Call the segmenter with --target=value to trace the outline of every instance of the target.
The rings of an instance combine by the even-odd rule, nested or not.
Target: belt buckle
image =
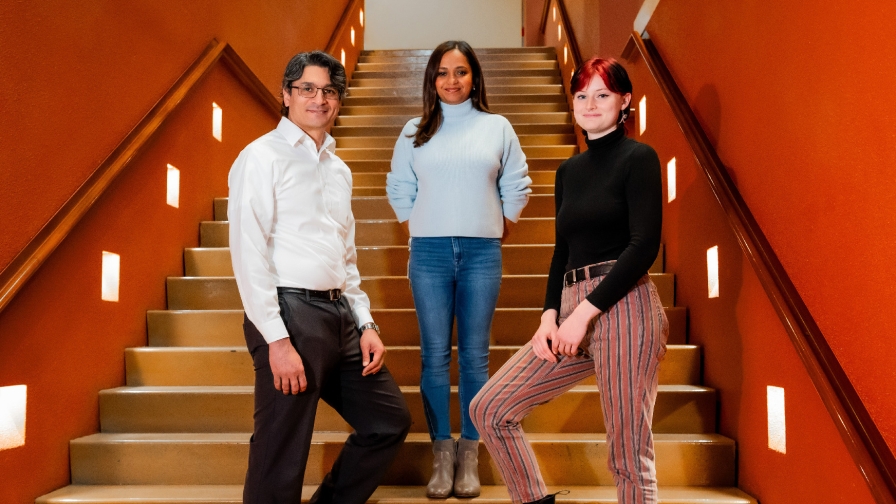
[[[330,301],[340,300],[340,293],[338,289],[332,289],[328,291]]]

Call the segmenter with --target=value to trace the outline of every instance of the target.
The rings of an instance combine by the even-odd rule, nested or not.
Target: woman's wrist
[[[558,313],[556,309],[549,309],[544,311],[541,317],[541,323],[543,324],[548,323],[552,324],[556,326],[557,324]]]

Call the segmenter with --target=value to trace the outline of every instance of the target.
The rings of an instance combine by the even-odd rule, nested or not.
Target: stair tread
[[[196,503],[242,503],[243,485],[70,485],[39,498],[35,504],[99,504],[127,502],[137,504]],[[658,493],[659,503],[692,502],[696,501],[708,504],[753,504],[757,502],[739,489],[731,487],[665,487],[661,485]],[[616,490],[614,486],[559,486],[547,488],[552,493],[569,489],[569,494],[556,496],[558,501],[579,502],[616,502]],[[381,486],[373,493],[372,500],[384,504],[392,502],[401,503],[431,502],[425,496],[425,486]],[[505,486],[485,485],[477,501],[487,500],[494,503],[510,503]],[[302,492],[304,502],[317,490],[317,485],[305,485]],[[469,499],[459,499],[451,497],[442,502],[470,502]]]
[[[157,444],[180,444],[184,443],[199,444],[236,444],[248,443],[252,432],[233,432],[229,433],[95,433],[72,440],[72,444],[152,443]],[[734,440],[723,435],[714,433],[653,433],[654,444],[669,443],[710,444],[733,445]],[[548,443],[552,442],[569,443],[603,443],[606,439],[606,433],[543,433],[534,432],[525,434],[529,443]],[[348,436],[349,432],[327,431],[320,431],[313,434],[312,443],[343,443]],[[412,433],[406,437],[406,443],[432,443],[428,433]]]
[[[254,385],[142,385],[138,386],[124,386],[101,390],[100,394],[141,394],[152,393],[159,394],[163,393],[184,394],[209,393],[222,394],[237,394],[253,393]],[[659,384],[658,393],[715,393],[715,389],[705,386],[682,384]],[[597,386],[581,384],[570,388],[571,392],[597,392]],[[398,388],[404,393],[416,393],[420,391],[420,386],[408,385],[402,385]],[[456,392],[459,387],[452,385],[450,389]]]

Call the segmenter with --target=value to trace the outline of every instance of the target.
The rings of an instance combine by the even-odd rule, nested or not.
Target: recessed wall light
[[[784,389],[780,387],[767,386],[768,433],[768,445],[769,449],[783,454],[786,453],[786,431],[785,408],[785,398]]]
[[[672,202],[676,197],[676,159],[674,156],[667,164],[667,201]]]
[[[213,105],[213,122],[212,129],[213,137],[219,141],[222,141],[222,131],[223,111],[220,106],[213,102],[212,107]]]
[[[639,134],[642,135],[646,132],[647,124],[646,95],[641,98],[639,102]]]
[[[179,208],[179,191],[180,173],[178,169],[170,164],[167,164],[167,204],[175,208]]]
[[[103,250],[102,255],[102,290],[101,299],[105,301],[118,302],[119,298],[120,270],[120,255]]]
[[[718,246],[713,246],[707,250],[707,267],[708,289],[708,298],[719,298],[719,267]]]
[[[0,451],[25,445],[25,421],[26,417],[27,389],[26,385],[0,387]]]
[[[344,68],[346,59],[346,54],[344,49],[342,49],[341,52],[341,62]]]
[[[360,25],[363,29],[364,25],[364,11],[362,8],[360,11]]]
[[[350,33],[350,37],[352,46],[355,46],[355,31],[354,27],[351,27]]]

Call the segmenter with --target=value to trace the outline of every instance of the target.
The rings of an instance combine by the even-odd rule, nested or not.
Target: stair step
[[[475,50],[477,57],[504,54],[547,54],[554,59],[556,56],[556,50],[551,46],[527,46],[525,47],[495,48],[476,48]],[[423,56],[428,57],[432,54],[432,49],[382,49],[378,50],[366,50],[361,52],[361,56],[383,56],[392,57]]]
[[[358,267],[363,276],[397,276],[406,275],[409,258],[408,247],[403,245],[376,247],[358,247]],[[517,245],[502,245],[502,273],[508,275],[533,274],[542,274],[548,270],[553,252],[553,245]],[[185,277],[234,276],[229,248],[217,247],[215,248],[187,248],[184,253]],[[653,273],[663,273],[662,256],[662,249],[655,262],[649,271]]]
[[[348,126],[343,126],[337,125],[332,128],[331,133],[337,140],[338,144],[339,138],[355,136],[385,136],[396,140],[406,122],[406,121],[399,124],[388,125]],[[563,134],[575,134],[573,126],[567,122],[556,122],[554,123],[536,123],[514,124],[513,127],[517,135]]]
[[[348,164],[352,161],[363,160],[382,160],[391,161],[393,153],[394,145],[383,148],[372,148],[368,147],[356,148],[336,148],[336,155]],[[537,145],[533,146],[522,146],[522,149],[527,158],[568,158],[576,154],[578,147],[575,145]]]
[[[491,104],[491,96],[512,95],[526,95],[530,94],[543,95],[559,95],[565,98],[565,91],[560,81],[544,84],[523,83],[518,85],[512,84],[498,84],[495,79],[490,79],[487,84],[487,91]],[[346,94],[346,98],[365,97],[417,97],[419,100],[422,96],[422,84],[411,87],[405,83],[401,84],[397,83],[399,87],[387,83],[379,86],[369,85],[361,87],[353,80]]]
[[[403,69],[395,69],[380,71],[374,71],[358,70],[353,72],[352,77],[354,85],[364,85],[359,82],[383,79],[395,79],[405,85],[419,82],[422,86],[424,71],[422,67]],[[526,68],[522,69],[506,68],[482,68],[482,74],[486,81],[503,78],[508,79],[544,78],[559,79],[559,73],[556,68]]]
[[[243,306],[233,277],[169,277],[167,281],[168,305],[169,310],[236,310]],[[504,308],[531,308],[543,306],[547,275],[509,275],[503,277],[497,306]],[[379,277],[362,277],[361,287],[370,299],[372,308],[413,308],[413,301],[407,276],[381,276]],[[650,275],[656,286],[663,306],[674,306],[674,275],[664,273]]]
[[[229,485],[243,483],[247,464],[249,433],[153,434],[95,434],[73,440],[70,445],[72,483],[78,485]],[[654,438],[658,481],[665,486],[733,486],[735,482],[735,442],[718,434],[656,434]],[[561,434],[531,433],[527,437],[540,464],[547,485],[613,485],[613,479],[607,467],[607,445],[603,434]],[[429,478],[432,456],[429,434],[411,432],[382,483],[386,485],[425,485]],[[318,484],[332,465],[346,437],[346,433],[336,432],[314,433],[304,480],[304,484]],[[487,451],[480,447],[480,474],[483,485],[501,484],[500,476]]]
[[[148,347],[130,348],[125,350],[126,382],[129,387],[148,386],[249,386],[254,384],[254,374],[251,358],[243,345],[230,347]],[[663,385],[699,385],[701,358],[700,348],[692,345],[669,345],[666,356],[659,369],[659,383]],[[416,385],[420,383],[420,346],[388,346],[386,362],[398,385]],[[493,375],[521,346],[494,346],[490,347],[489,374]],[[451,382],[455,386],[458,382],[457,347],[452,349]],[[582,384],[594,384],[594,379],[589,377]]]
[[[341,137],[336,140],[337,149],[348,149],[352,148],[357,149],[393,149],[395,145],[397,138],[382,136],[371,136],[369,137]],[[523,147],[534,146],[550,146],[575,145],[577,140],[574,134],[546,134],[542,135],[524,135],[518,136],[520,143]],[[553,179],[549,180],[552,184]]]
[[[147,314],[149,345],[155,347],[245,347],[242,327],[244,316],[242,308],[231,310],[149,310]],[[529,341],[540,321],[542,308],[498,308],[495,313],[492,328],[491,340],[493,345],[522,345]],[[413,309],[373,309],[372,314],[383,332],[383,341],[390,346],[408,346],[419,345],[419,334],[416,314]],[[665,311],[670,323],[669,344],[686,344],[687,307],[665,307]]]
[[[556,55],[547,52],[507,53],[485,54],[476,49],[477,53],[477,57],[483,65],[492,62],[503,62],[556,61]],[[412,62],[421,63],[425,65],[428,61],[432,53],[424,55],[413,55],[415,56],[386,54],[374,55],[361,55],[359,58],[359,63],[379,63]]]
[[[356,185],[353,188],[353,196],[385,196],[386,194],[385,188],[381,186],[375,187],[360,187]],[[529,194],[554,194],[554,187],[552,183],[551,185],[530,185],[531,193]]]
[[[363,72],[412,72],[419,73],[422,77],[428,63],[428,58],[405,58],[394,61],[370,61],[359,62],[355,68],[353,75]],[[511,61],[490,59],[479,61],[484,72],[499,70],[550,70],[556,73],[560,70],[556,60],[544,59],[533,60],[525,59],[519,59]]]
[[[369,159],[355,160],[347,160],[346,163],[353,173],[377,172],[385,174],[391,170],[391,159],[385,159],[373,160]],[[568,159],[568,156],[562,156],[551,158],[543,158],[527,157],[527,163],[529,171],[555,171],[564,160]],[[554,193],[553,180],[550,186],[546,186],[544,190],[536,191],[539,193]],[[360,196],[363,194],[358,194],[357,188],[353,188],[353,196]],[[534,188],[532,192],[536,192]]]
[[[422,107],[418,104],[408,104],[406,105],[345,105],[340,108],[340,117],[360,115],[407,115],[411,117],[419,117],[422,113]],[[544,103],[490,103],[489,110],[494,113],[503,115],[510,114],[569,112],[567,102],[553,101]]]
[[[385,193],[386,177],[387,173],[356,173],[353,173],[353,196],[356,197],[362,196],[356,192],[359,187],[364,187],[377,186],[383,190],[383,196]],[[548,194],[554,195],[554,189],[553,185],[555,180],[556,172],[552,170],[534,170],[530,168],[528,175],[532,180],[534,186],[548,186],[550,190]],[[226,211],[222,214],[216,213],[215,220],[226,220]]]
[[[36,504],[110,504],[115,503],[140,504],[242,504],[243,485],[118,485],[101,486],[87,485],[71,485],[36,499]],[[660,486],[658,490],[658,504],[757,504],[757,501],[736,488],[716,487],[672,487]],[[553,493],[568,490],[567,495],[557,495],[556,501],[571,504],[617,504],[616,486],[557,486],[548,488],[548,492]],[[425,486],[384,486],[377,487],[369,502],[380,504],[424,504],[433,502],[425,496]],[[505,486],[483,486],[479,501],[495,504],[512,504]],[[316,490],[317,485],[305,485],[302,491],[302,501],[307,502]],[[470,499],[450,498],[440,501],[447,503],[469,503]]]
[[[378,115],[368,115],[340,116],[336,119],[335,126],[339,127],[344,126],[403,126],[411,119],[419,116],[419,111],[402,114]],[[501,114],[514,126],[521,124],[548,124],[567,123],[570,119],[570,112],[562,111],[560,112],[516,113]],[[398,133],[394,136],[397,138]]]
[[[358,88],[350,88],[349,95],[343,101],[340,109],[341,113],[346,107],[367,106],[415,106],[422,114],[422,93],[414,95],[389,95],[377,97],[363,96],[353,96],[351,91]],[[554,103],[568,104],[565,94],[555,91],[544,93],[509,93],[501,94],[493,93],[490,89],[487,97],[489,105],[510,104]]]
[[[101,432],[108,433],[202,433],[251,432],[253,428],[254,388],[250,386],[156,386],[122,387],[99,391]],[[599,395],[596,385],[578,385],[549,403],[535,408],[522,423],[527,433],[605,433]],[[710,433],[715,431],[716,390],[690,385],[660,385],[658,392],[652,430],[656,433]],[[419,386],[401,386],[412,417],[412,432],[428,433]],[[315,420],[315,431],[352,432],[351,427],[328,405],[321,400]],[[452,431],[460,432],[458,387],[451,388],[450,408]]]
[[[356,220],[356,229],[355,242],[357,246],[374,246],[407,245],[408,237],[396,219]],[[554,218],[521,218],[516,224],[506,243],[511,244],[554,244]],[[205,221],[200,224],[200,247],[227,247],[229,243],[229,223],[225,221]]]
[[[406,275],[409,256],[408,247],[402,245],[376,247],[358,247],[358,267],[363,276],[385,276]],[[503,253],[503,273],[508,275],[531,274],[539,274],[548,271],[553,249],[553,245],[504,245],[502,249]],[[194,248],[186,249],[184,255],[185,277],[233,276],[231,259],[229,248]]]

